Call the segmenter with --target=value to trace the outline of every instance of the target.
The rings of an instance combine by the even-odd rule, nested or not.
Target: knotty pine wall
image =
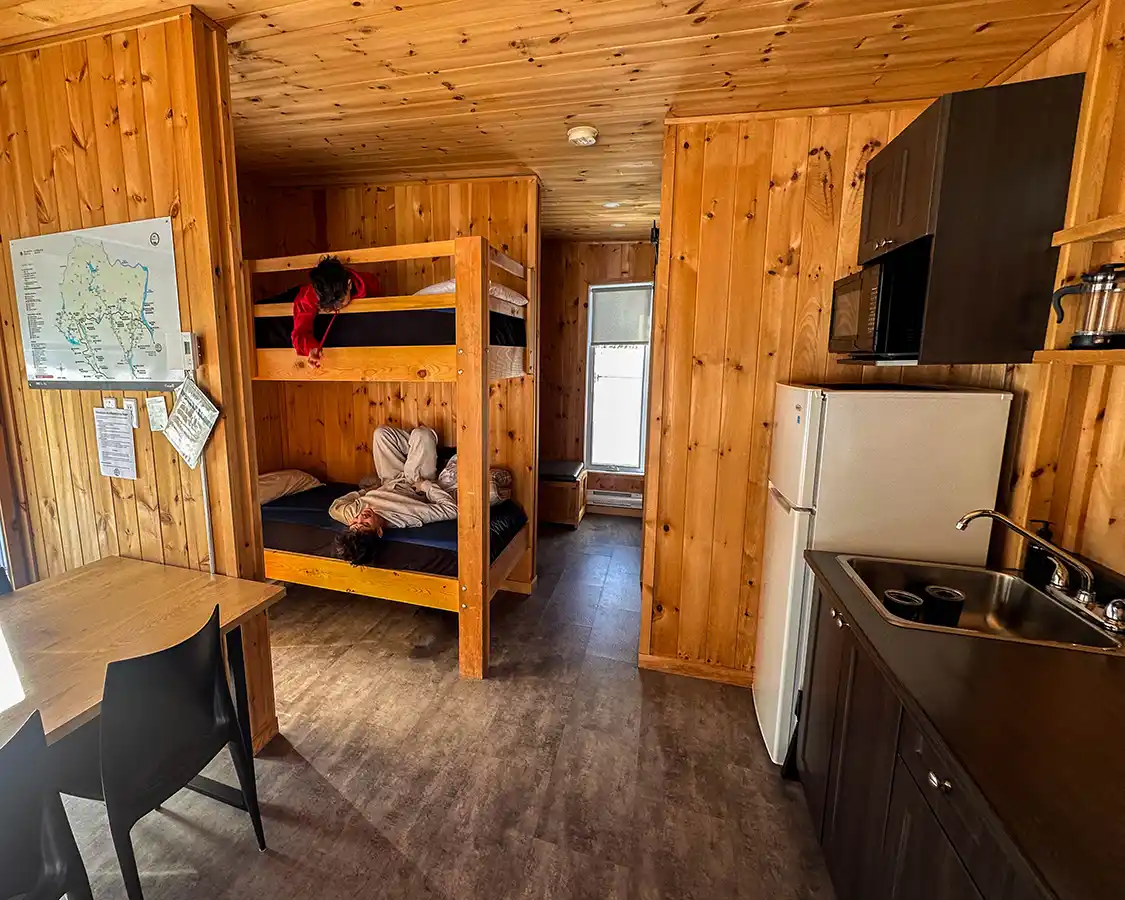
[[[942,383],[1022,390],[1017,366],[974,366],[887,368],[841,366],[826,351],[833,281],[858,269],[856,262],[865,164],[928,105],[919,101],[896,106],[770,114],[669,124],[666,130],[662,190],[662,245],[658,265],[642,578],[641,664],[749,684],[754,657],[775,382],[781,381]],[[1022,74],[1036,78],[1084,69],[1091,28],[1077,27],[1047,63],[1036,59]],[[1008,471],[1016,478],[1021,402],[1010,432]]]
[[[159,216],[172,216],[182,325],[200,335],[204,365],[199,380],[224,411],[207,453],[218,572],[252,577],[261,573],[260,525],[254,504],[253,420],[248,420],[249,381],[244,372],[246,325],[237,268],[241,260],[224,32],[198,13],[170,15],[0,51],[0,128],[5,136],[5,152],[0,155],[0,311],[3,360],[0,396],[9,464],[0,484],[0,504],[17,584],[59,574],[112,554],[206,570],[209,565],[199,473],[184,465],[164,438],[149,432],[142,391],[37,390],[27,386],[8,244],[11,239]],[[134,397],[141,403],[141,426],[136,432],[138,480],[107,479],[99,473],[92,412],[107,397]]]
[[[583,459],[585,455],[586,373],[588,338],[589,289],[591,285],[652,281],[655,274],[656,249],[650,242],[586,242],[557,240],[544,242],[542,255],[541,356],[542,397],[540,403],[540,450],[542,459]]]
[[[280,188],[244,181],[241,197],[244,248],[247,259],[484,235],[495,246],[531,269],[529,336],[533,346],[537,328],[539,233],[539,180],[526,176],[465,181]],[[356,483],[373,472],[370,443],[373,428],[383,423],[409,428],[421,423],[433,427],[447,445],[455,444],[454,384],[258,382],[253,383],[260,470],[296,467],[325,479]],[[537,438],[537,353],[533,353],[532,373],[490,385],[490,445],[493,465],[511,468],[516,477],[516,497],[534,521]],[[450,259],[390,263],[375,267],[384,294],[406,294],[453,276]],[[282,275],[283,280],[254,286],[256,291],[276,291],[294,284],[292,276]]]

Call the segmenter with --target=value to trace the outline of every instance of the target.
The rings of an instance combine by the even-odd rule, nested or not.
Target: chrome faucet
[[[1048,587],[1061,599],[1088,612],[1095,608],[1095,597],[1093,587],[1093,574],[1089,567],[1065,550],[1024,528],[1003,514],[991,509],[978,509],[968,513],[959,520],[956,527],[963,532],[970,522],[979,518],[990,518],[1006,526],[1046,552],[1054,565],[1054,570]],[[1063,562],[1075,569],[1081,578],[1082,586],[1073,597],[1067,593],[1069,578],[1067,569]]]

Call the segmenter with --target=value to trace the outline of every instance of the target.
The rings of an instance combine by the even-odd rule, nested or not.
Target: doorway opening
[[[589,288],[589,336],[587,366],[586,465],[591,472],[643,476],[646,444],[653,283],[642,283],[594,285]],[[622,491],[598,491],[599,496],[590,498],[595,505],[640,507],[640,492]]]

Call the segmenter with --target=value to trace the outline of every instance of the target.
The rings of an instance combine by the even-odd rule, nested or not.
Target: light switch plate
[[[123,407],[131,413],[132,427],[135,429],[139,428],[139,418],[138,401],[134,398],[125,398],[123,401]]]

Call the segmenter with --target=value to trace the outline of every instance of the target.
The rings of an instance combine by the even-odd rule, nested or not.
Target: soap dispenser
[[[1044,590],[1050,582],[1055,569],[1054,558],[1037,545],[1029,543],[1027,547],[1023,569],[1023,579],[1040,590]],[[1033,528],[1037,525],[1041,527],[1035,530],[1036,535],[1048,541],[1053,541],[1053,534],[1050,522],[1045,520],[1031,520],[1030,524]]]

